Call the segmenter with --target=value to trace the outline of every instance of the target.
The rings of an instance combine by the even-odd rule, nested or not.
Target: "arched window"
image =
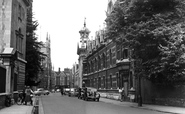
[[[93,68],[94,66],[92,60],[91,62],[91,72],[93,72]]]
[[[112,52],[110,48],[109,53],[110,65],[112,65]]]
[[[95,62],[94,68],[96,72],[97,70],[97,59],[95,57],[95,61],[94,64]]]
[[[98,56],[98,70],[102,69],[101,68],[101,58],[102,57]]]
[[[90,68],[91,66],[89,62],[88,63],[88,73],[92,72],[90,70]]]
[[[103,57],[103,68],[106,68],[106,57],[104,52]]]

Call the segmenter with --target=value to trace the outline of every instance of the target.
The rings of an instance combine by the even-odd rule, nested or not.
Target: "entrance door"
[[[127,96],[128,96],[128,82],[124,82],[124,95]]]

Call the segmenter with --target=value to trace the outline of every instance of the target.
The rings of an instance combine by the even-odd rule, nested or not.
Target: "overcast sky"
[[[38,20],[39,24],[39,26],[37,32],[38,37],[39,41],[41,41],[45,42],[46,41],[46,37],[47,31],[50,35],[51,43],[51,55],[52,65],[54,66],[54,70],[57,71],[60,66],[61,70],[65,69],[63,68],[72,68],[72,66],[75,62],[78,63],[77,47],[77,43],[80,41],[80,37],[79,30],[83,27],[84,21],[85,16],[86,18],[86,24],[87,28],[91,31],[90,35],[89,39],[90,37],[95,35],[95,31],[98,30],[103,27],[103,24],[106,17],[105,12],[107,8],[107,6],[108,0],[33,0],[33,9],[35,20]]]

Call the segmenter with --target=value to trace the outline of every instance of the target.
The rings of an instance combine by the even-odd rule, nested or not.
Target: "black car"
[[[96,88],[88,87],[82,88],[84,90],[82,90],[80,98],[84,100],[89,101],[87,100],[99,101],[100,97],[100,94],[98,93]]]
[[[64,95],[69,95],[70,89],[71,88],[64,88]]]

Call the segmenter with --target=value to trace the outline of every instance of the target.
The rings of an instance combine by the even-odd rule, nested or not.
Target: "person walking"
[[[64,94],[64,90],[62,86],[60,90],[62,97]]]
[[[78,93],[78,100],[81,96],[81,88],[79,86]]]
[[[119,90],[120,96],[120,101],[123,102],[124,94],[124,88],[120,88]]]
[[[27,105],[27,102],[30,102],[31,106],[33,103],[32,99],[31,94],[33,94],[33,92],[28,85],[25,91],[26,96],[25,97],[25,105]]]
[[[27,86],[25,86],[22,93],[21,98],[21,104],[24,104],[26,95],[25,91],[26,87]]]

